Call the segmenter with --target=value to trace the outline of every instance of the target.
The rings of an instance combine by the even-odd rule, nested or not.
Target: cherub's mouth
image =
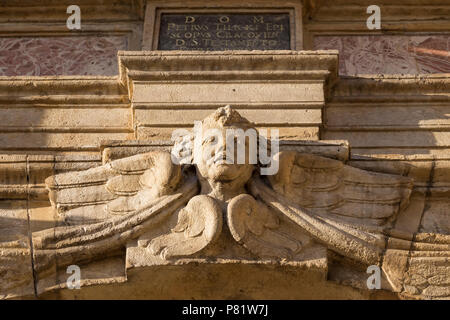
[[[216,165],[230,165],[234,164],[232,160],[228,160],[226,159],[226,155],[222,153],[218,153],[214,158],[210,159],[210,164],[212,163]]]
[[[228,166],[234,164],[229,161],[222,159],[217,159],[219,160],[215,160],[214,163],[216,165],[226,165]]]

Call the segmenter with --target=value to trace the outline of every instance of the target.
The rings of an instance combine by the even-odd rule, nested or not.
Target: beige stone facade
[[[0,185],[0,298],[85,299],[444,299],[450,298],[450,75],[450,39],[447,1],[381,1],[382,30],[366,30],[366,2],[336,1],[251,1],[245,5],[236,1],[142,1],[136,0],[80,1],[83,28],[79,31],[66,30],[66,3],[48,0],[48,7],[37,9],[28,1],[8,1],[0,5],[0,50],[7,58],[0,57]],[[251,13],[284,12],[290,16],[290,50],[157,51],[161,14],[168,13]],[[193,121],[203,121],[203,128],[259,130],[258,143],[264,140],[262,132],[279,132],[279,170],[273,175],[261,175],[267,163],[222,166],[208,163],[176,164],[171,157],[181,142],[192,138],[173,139],[176,129],[196,133]],[[68,288],[68,267],[74,265],[81,269],[81,290]],[[368,266],[380,268],[380,289],[368,289]],[[193,152],[203,153],[204,131],[200,131],[201,145],[191,145]],[[403,41],[408,44],[394,55],[390,50]],[[385,50],[377,51],[377,40]],[[14,60],[20,54],[29,58]]]

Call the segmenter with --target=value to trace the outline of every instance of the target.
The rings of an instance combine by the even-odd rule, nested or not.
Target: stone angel
[[[351,264],[366,266],[376,265],[382,268],[388,289],[398,292],[431,297],[429,277],[449,277],[450,238],[445,235],[418,235],[395,231],[396,216],[407,208],[413,187],[412,179],[402,176],[367,171],[352,167],[338,160],[286,150],[271,155],[278,164],[278,171],[271,175],[261,175],[262,164],[251,161],[253,149],[249,137],[241,141],[245,151],[244,161],[237,161],[237,151],[229,158],[229,130],[256,130],[252,123],[228,106],[216,111],[201,122],[201,126],[194,127],[193,135],[182,137],[174,147],[175,152],[150,152],[112,161],[99,167],[80,172],[71,172],[49,177],[46,181],[52,205],[65,220],[67,225],[32,233],[34,269],[37,275],[44,275],[54,268],[90,261],[108,256],[125,247],[127,242],[160,227],[164,220],[175,219],[175,226],[150,238],[146,244],[149,253],[167,260],[218,253],[207,250],[222,241],[222,247],[226,247],[229,238],[255,259],[269,259],[283,261],[298,259],[307,251],[314,252],[316,245],[323,246]],[[420,258],[426,266],[426,271],[408,268],[406,260]],[[447,281],[434,296],[449,297],[450,293]],[[181,153],[188,154],[189,161],[179,164],[173,158]],[[239,145],[239,141],[234,140],[233,149]]]

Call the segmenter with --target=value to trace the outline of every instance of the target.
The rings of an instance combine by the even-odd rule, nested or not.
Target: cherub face
[[[227,128],[220,127],[222,128],[205,128],[202,133],[200,149],[201,149],[201,158],[197,163],[197,167],[201,176],[206,178],[224,182],[242,180],[245,184],[251,176],[254,167],[255,166],[249,163],[249,154],[248,139],[245,143],[245,160],[243,164],[239,164],[237,160],[238,150],[238,143],[237,139],[234,139],[234,152],[231,154],[234,156],[227,160],[227,135],[226,137]],[[231,142],[229,139],[228,141],[231,149]]]

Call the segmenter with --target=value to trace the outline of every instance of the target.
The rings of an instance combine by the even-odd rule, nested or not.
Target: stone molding
[[[143,50],[157,50],[157,45],[159,33],[157,26],[162,12],[176,12],[182,10],[185,12],[231,12],[235,11],[244,12],[288,12],[291,20],[291,50],[303,50],[302,7],[302,2],[298,0],[280,0],[275,3],[269,0],[249,0],[245,2],[245,7],[241,2],[236,0],[226,1],[210,1],[206,2],[200,1],[193,1],[185,2],[177,0],[159,1],[161,0],[147,0],[143,35]]]
[[[9,0],[0,4],[0,23],[5,22],[44,22],[49,23],[54,22],[65,23],[68,16],[66,12],[67,7],[73,4],[73,1],[65,0],[42,0],[38,2],[31,0]],[[80,0],[75,4],[83,8],[83,20],[91,22],[103,21],[107,20],[112,21],[137,20],[142,20],[144,11],[144,0]]]
[[[204,118],[227,98],[239,112],[253,120],[257,126],[284,130],[314,128],[318,134],[309,140],[297,133],[283,138],[284,168],[295,168],[296,175],[282,174],[267,185],[260,178],[250,183],[254,198],[259,193],[277,214],[285,212],[291,221],[279,220],[250,198],[239,198],[229,207],[233,213],[227,216],[232,229],[221,234],[222,244],[230,239],[234,245],[213,264],[237,265],[234,253],[242,254],[238,260],[250,268],[260,264],[269,267],[281,266],[269,259],[255,260],[251,254],[286,257],[299,254],[297,241],[310,243],[303,233],[292,233],[296,223],[320,240],[278,270],[308,269],[325,280],[330,267],[330,278],[337,283],[347,284],[345,264],[328,265],[328,261],[350,261],[362,259],[364,263],[379,262],[382,255],[385,259],[381,264],[386,273],[382,287],[409,297],[420,294],[427,298],[445,297],[447,287],[433,277],[425,288],[415,276],[423,262],[433,268],[447,261],[449,223],[444,210],[448,206],[449,182],[448,140],[445,115],[447,111],[449,75],[407,76],[362,76],[358,78],[337,77],[338,55],[336,51],[282,52],[217,52],[208,53],[180,52],[119,52],[120,76],[113,77],[0,77],[0,111],[11,119],[1,127],[0,177],[5,177],[0,189],[6,209],[0,208],[5,217],[25,221],[24,230],[2,253],[6,260],[15,253],[25,260],[32,253],[27,241],[38,232],[32,242],[40,257],[40,277],[35,290],[39,295],[45,291],[64,288],[64,272],[46,264],[46,250],[52,250],[50,226],[81,221],[74,218],[97,211],[80,207],[106,204],[86,201],[98,194],[90,191],[104,184],[114,193],[106,201],[118,196],[132,196],[155,175],[149,166],[161,163],[162,183],[147,195],[153,197],[163,196],[166,202],[150,207],[156,212],[171,215],[175,209],[168,204],[176,199],[176,207],[194,197],[196,182],[187,178],[186,193],[169,194],[180,177],[167,160],[172,143],[160,137],[159,129],[170,133],[175,128],[191,128],[193,120]],[[221,217],[216,207],[214,217],[198,211],[192,221],[185,214],[174,216],[159,227],[147,235],[137,223],[134,230],[136,237],[126,244],[126,254],[115,246],[110,253],[125,258],[100,261],[90,265],[85,284],[119,283],[126,279],[125,266],[135,278],[161,268],[196,264],[208,269],[209,261],[194,255],[203,250],[220,250],[221,245],[209,247],[221,230],[218,223]],[[402,201],[398,211],[380,239],[344,227],[345,231],[371,241],[367,248],[356,240],[348,249],[331,230],[307,226],[309,193],[297,198],[296,188],[303,183],[301,169],[310,172],[304,176],[312,177],[318,172],[324,175],[310,180],[320,184],[310,190],[322,190],[320,182],[327,183],[345,176],[357,186],[376,188],[376,180],[384,178],[393,183],[394,192],[368,193],[376,197],[397,194],[399,198],[410,198],[411,206]],[[386,214],[384,208],[371,211],[350,211],[351,215],[364,215],[345,219],[365,219],[363,225],[373,232]],[[9,296],[24,296],[33,292],[31,267],[23,263],[25,287],[17,291],[8,291]],[[120,228],[128,225],[121,215],[134,209],[131,202],[121,206],[113,206],[109,213]],[[13,122],[36,110],[43,111],[37,124],[18,126]],[[68,209],[67,215],[57,216],[48,206],[46,187],[62,197],[49,197],[56,208]],[[241,205],[265,214],[254,225],[241,210]],[[168,262],[167,258],[186,250],[195,257]],[[108,250],[94,244],[92,253],[108,259]],[[78,241],[91,241],[81,236],[56,245],[66,246],[72,240],[76,249]],[[277,239],[275,249],[259,246],[268,239]],[[361,288],[364,274],[358,274],[352,285]],[[121,229],[119,233],[110,235],[124,240],[130,233]],[[195,200],[186,210],[195,212],[199,206]],[[337,256],[329,256],[323,242],[327,243]],[[366,199],[371,206],[380,206],[377,199]],[[71,110],[70,117],[60,115],[58,110]],[[429,123],[422,123],[422,114],[429,114]],[[87,230],[102,238],[92,225]],[[219,114],[236,112],[222,107]],[[185,228],[193,228],[185,239],[183,233]],[[197,230],[205,230],[205,236],[197,237]],[[138,211],[146,220],[150,212]],[[108,268],[114,271],[109,274],[98,272]],[[428,249],[433,252],[427,257],[421,255]],[[157,255],[148,254],[148,244]],[[80,199],[70,199],[71,194],[80,195]],[[143,193],[135,203],[147,198]],[[315,212],[320,215],[326,214],[319,208]],[[100,222],[106,228],[109,222]],[[361,175],[364,183],[357,182]]]

